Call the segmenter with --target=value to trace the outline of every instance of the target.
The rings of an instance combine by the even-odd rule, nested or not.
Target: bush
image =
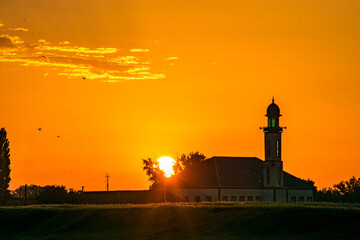
[[[351,203],[360,202],[360,178],[356,179],[354,176],[347,181],[342,181],[339,183],[334,185],[333,188],[329,187],[330,188],[324,188],[317,192],[315,197],[316,201],[337,202],[349,202]]]
[[[80,191],[76,191],[72,189],[67,190],[65,186],[49,185],[43,187],[36,185],[31,185],[27,186],[23,185],[17,188],[16,190],[12,191],[11,205],[36,204],[60,204],[65,203],[78,204],[83,203],[82,192]]]

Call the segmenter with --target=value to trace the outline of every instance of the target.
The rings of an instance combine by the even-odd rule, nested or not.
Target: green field
[[[136,205],[46,205],[22,207],[6,207],[0,208],[0,239],[220,239],[224,240],[229,239],[360,239],[360,204],[301,203],[278,203],[202,203],[200,204],[158,204]]]

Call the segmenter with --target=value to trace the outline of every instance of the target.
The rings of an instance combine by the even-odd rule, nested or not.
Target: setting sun
[[[159,160],[159,166],[162,171],[164,171],[166,177],[169,177],[174,174],[173,166],[175,162],[176,161],[172,158],[167,156],[164,156],[157,159],[158,162]]]

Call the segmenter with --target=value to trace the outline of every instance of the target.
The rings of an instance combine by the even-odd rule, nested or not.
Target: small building
[[[264,133],[265,143],[265,161],[255,157],[233,157],[215,156],[183,172],[169,180],[166,186],[166,192],[176,196],[185,201],[195,202],[208,201],[265,201],[288,202],[313,202],[315,188],[311,182],[303,180],[283,171],[283,162],[281,156],[281,136],[284,128],[279,125],[279,119],[281,116],[279,107],[275,104],[273,99],[267,110],[268,125],[262,128]]]

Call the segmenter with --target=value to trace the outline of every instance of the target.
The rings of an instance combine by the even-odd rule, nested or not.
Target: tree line
[[[64,203],[73,204],[78,204],[83,203],[82,191],[77,191],[72,188],[68,189],[64,186],[52,185],[41,186],[35,185],[22,185],[13,191],[11,191],[11,195],[8,202],[9,205],[16,205],[39,204],[60,204]]]
[[[346,181],[340,181],[340,183],[332,185],[334,186],[332,187],[324,188],[318,191],[316,191],[315,198],[316,201],[327,202],[342,202],[359,203],[360,201],[360,178],[355,178],[355,176],[353,176],[353,177]]]

